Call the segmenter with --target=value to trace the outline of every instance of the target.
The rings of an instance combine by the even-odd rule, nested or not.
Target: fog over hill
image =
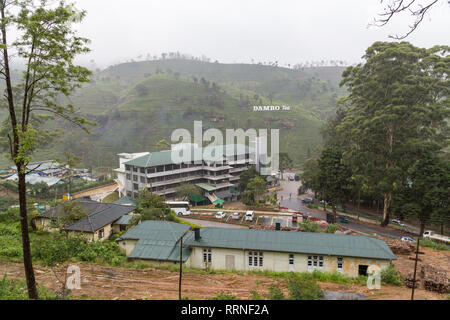
[[[333,113],[339,97],[345,94],[345,90],[338,87],[343,67],[324,67],[304,68],[296,70],[274,66],[251,64],[227,64],[181,59],[166,59],[164,60],[133,62],[116,65],[94,74],[91,82],[80,89],[71,97],[71,101],[83,116],[98,122],[98,126],[88,135],[66,123],[59,123],[67,132],[48,150],[39,150],[36,154],[36,159],[53,158],[68,150],[83,158],[85,165],[93,167],[117,165],[116,153],[127,152],[154,151],[156,143],[162,139],[170,140],[171,132],[178,128],[186,128],[192,132],[194,121],[203,121],[204,128],[233,129],[265,128],[280,129],[281,141],[281,152],[288,152],[296,165],[300,165],[308,156],[316,153],[316,148],[321,145],[320,128],[324,120]],[[291,111],[254,111],[253,106],[290,106]]]

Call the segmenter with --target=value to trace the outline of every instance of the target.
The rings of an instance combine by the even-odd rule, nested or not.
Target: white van
[[[252,211],[247,211],[245,215],[245,221],[253,221],[254,217],[254,212]]]

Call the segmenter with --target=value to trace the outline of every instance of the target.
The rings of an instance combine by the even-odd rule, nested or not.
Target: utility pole
[[[413,283],[411,296],[411,300],[414,300],[414,295],[416,283],[417,265],[419,259],[418,257],[419,253],[419,249],[420,235],[417,240],[416,256],[414,260],[415,260],[414,274],[413,279]]]
[[[180,242],[180,258],[179,265],[180,263],[179,281],[179,300],[182,300],[182,272],[183,264],[182,257],[183,241],[183,237],[182,235]]]

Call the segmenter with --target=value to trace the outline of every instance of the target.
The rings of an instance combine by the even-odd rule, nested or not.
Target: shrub
[[[315,233],[320,231],[319,230],[320,227],[318,223],[311,221],[307,220],[305,221],[300,223],[300,228],[301,228],[307,232],[311,232]]]
[[[381,279],[383,283],[399,286],[403,285],[403,280],[401,275],[395,268],[393,264],[390,264],[388,268],[382,270],[381,273]]]
[[[269,292],[266,297],[270,300],[285,300],[286,298],[283,292],[279,287],[279,286],[275,284],[271,284],[268,288]]]
[[[325,232],[328,233],[332,234],[337,233],[335,232],[339,230],[339,226],[335,224],[328,224],[326,227]]]
[[[289,277],[287,281],[287,285],[289,292],[289,299],[294,300],[319,300],[323,298],[324,294],[320,287],[317,283],[316,280],[303,277],[298,277],[294,275]]]

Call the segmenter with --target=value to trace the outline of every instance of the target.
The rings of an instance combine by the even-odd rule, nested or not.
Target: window
[[[144,174],[145,172],[145,168],[140,168],[140,173]]]
[[[104,238],[104,229],[100,229],[99,232],[99,237],[100,239]]]
[[[140,182],[142,183],[146,183],[146,178],[143,176],[140,177]]]
[[[263,253],[261,252],[256,252],[250,251],[249,254],[249,266],[258,267],[263,267]]]
[[[137,167],[133,167],[133,172],[138,172],[138,168]]]
[[[133,184],[133,189],[135,190],[139,190],[139,188],[138,184]]]
[[[289,265],[294,265],[294,256],[295,255],[291,254],[289,256]]]
[[[203,249],[203,262],[204,264],[208,264],[211,263],[212,259],[212,253],[211,249]]]
[[[126,174],[126,178],[127,180],[131,180],[131,174]]]
[[[131,170],[131,166],[130,165],[126,165],[126,167],[125,165],[126,171],[130,171]]]
[[[133,176],[133,181],[137,182],[138,180],[138,176],[136,175]]]
[[[342,272],[343,270],[343,258],[337,258],[337,270],[338,272]]]
[[[308,256],[308,267],[311,269],[323,269],[324,264],[324,260],[323,256]]]
[[[368,266],[366,265],[359,265],[358,268],[358,274],[361,276],[367,276],[368,274]]]

